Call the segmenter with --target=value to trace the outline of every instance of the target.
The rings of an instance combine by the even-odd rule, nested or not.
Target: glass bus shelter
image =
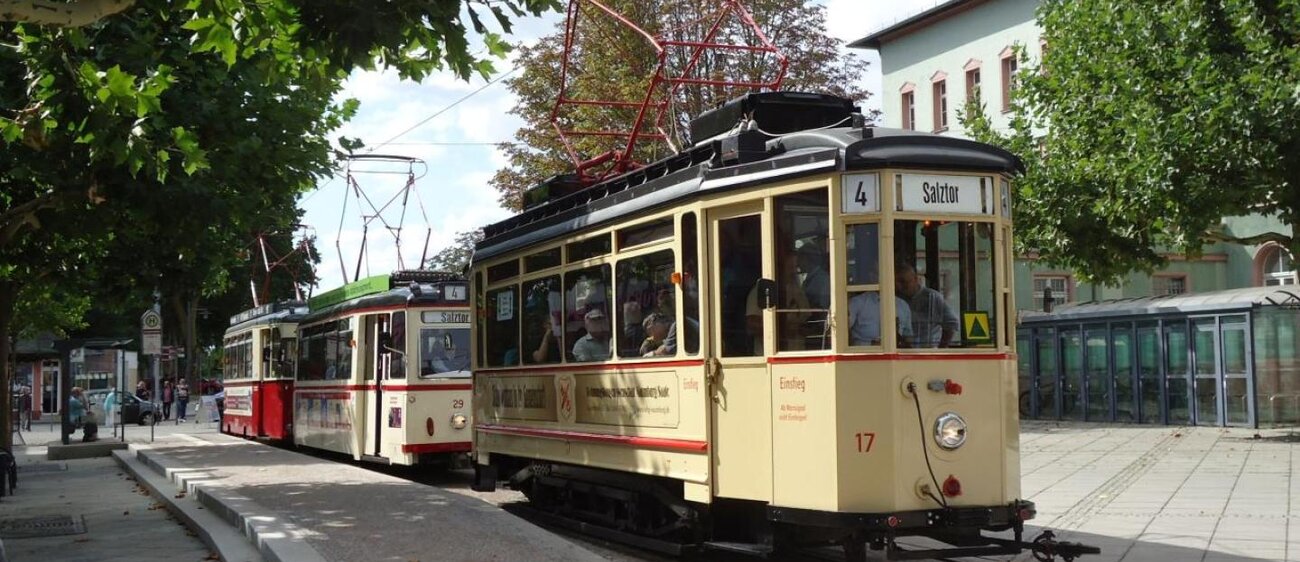
[[[1300,425],[1300,360],[1296,359],[1300,338],[1300,290],[1293,288],[1261,287],[1217,292],[1084,303],[1063,306],[1049,314],[1024,312],[1017,330],[1020,411],[1023,418],[1156,424],[1260,427]]]

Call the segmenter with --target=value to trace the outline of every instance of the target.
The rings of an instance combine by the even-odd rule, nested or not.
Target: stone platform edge
[[[264,508],[249,498],[204,482],[214,480],[208,470],[180,467],[147,445],[131,444],[128,450],[113,452],[118,462],[149,487],[175,513],[227,562],[237,562],[245,560],[265,560],[269,562],[325,562],[325,558],[304,539],[310,532],[284,521],[282,516]],[[230,537],[236,537],[246,553],[231,544]],[[184,497],[175,497],[184,491]]]

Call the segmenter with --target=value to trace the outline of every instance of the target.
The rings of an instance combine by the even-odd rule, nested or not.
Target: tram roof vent
[[[534,186],[524,191],[523,195],[522,208],[526,211],[540,206],[548,202],[562,198],[577,192],[588,186],[578,174],[563,174],[553,176]]]
[[[407,286],[411,283],[422,283],[426,284],[453,281],[463,281],[464,277],[458,273],[427,270],[400,270],[391,274],[389,278],[389,288],[394,288]]]
[[[733,134],[742,130],[755,130],[770,137],[798,131],[841,125],[848,126],[856,124],[854,116],[861,113],[851,100],[827,94],[779,91],[775,92],[748,93],[700,115],[690,122],[691,139],[696,144]]]

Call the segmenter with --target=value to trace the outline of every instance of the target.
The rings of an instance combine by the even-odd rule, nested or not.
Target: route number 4
[[[846,174],[841,178],[842,194],[842,213],[854,214],[873,213],[880,211],[879,198],[879,182],[877,174]]]
[[[874,432],[860,432],[855,434],[856,443],[858,452],[863,453],[869,453],[873,447],[876,435]]]

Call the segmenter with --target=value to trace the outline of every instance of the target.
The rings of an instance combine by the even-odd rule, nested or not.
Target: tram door
[[[765,293],[770,291],[772,266],[764,248],[772,246],[765,243],[766,222],[761,201],[712,211],[709,215],[711,286],[708,309],[714,319],[708,352],[715,374],[710,390],[712,399],[712,440],[714,494],[723,497],[769,501],[772,492],[771,443],[771,396],[765,345],[770,338],[763,337],[774,325],[773,311],[764,308]]]
[[[388,314],[366,315],[363,325],[365,343],[362,388],[367,389],[357,394],[364,399],[364,405],[359,409],[365,413],[360,427],[362,427],[364,444],[361,453],[366,456],[380,456],[382,419],[383,415],[381,381],[387,378],[387,354],[381,344],[381,335],[388,332]]]

